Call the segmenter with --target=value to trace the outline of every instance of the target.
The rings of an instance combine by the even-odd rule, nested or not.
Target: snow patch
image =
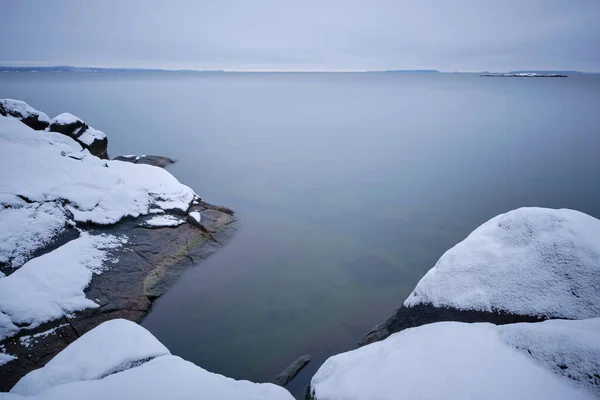
[[[19,340],[22,346],[23,346],[27,348],[31,347],[34,343],[37,343],[39,338],[43,338],[52,334],[55,334],[56,330],[60,328],[69,325],[67,324],[61,324],[61,325],[39,333],[31,335],[25,335],[20,337]]]
[[[468,309],[484,311],[501,310],[514,314],[544,316],[556,318],[582,319],[600,316],[600,303],[597,299],[600,285],[600,220],[580,212],[566,209],[521,208],[498,216],[481,225],[464,240],[445,253],[436,264],[421,280],[405,302],[405,306],[428,303],[438,307],[448,306],[460,309]]]
[[[84,122],[79,118],[69,113],[62,113],[50,120],[50,125],[56,124],[61,125],[67,125],[77,123],[79,122],[82,123]]]
[[[91,235],[83,232],[80,237],[69,242],[53,251],[31,260],[7,277],[0,280],[0,340],[13,335],[23,326],[33,328],[47,321],[59,318],[66,314],[92,307],[99,307],[96,303],[86,298],[83,291],[92,279],[93,274],[99,274],[106,268],[105,263],[109,257],[109,251],[121,246],[127,238],[108,235]]]
[[[0,208],[0,263],[10,263],[13,268],[21,266],[31,254],[35,250],[49,244],[54,237],[64,231],[67,223],[67,217],[61,205],[52,203],[41,203],[27,204],[23,201],[24,205],[16,207]]]
[[[193,211],[189,213],[189,217],[190,216],[198,223],[202,222],[201,221],[201,216],[200,212],[197,211]]]
[[[182,225],[186,221],[182,219],[172,215],[158,215],[151,218],[144,223],[145,225],[155,227],[174,227]]]

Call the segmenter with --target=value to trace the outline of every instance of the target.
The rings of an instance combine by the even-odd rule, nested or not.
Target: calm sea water
[[[355,343],[377,323],[399,306],[425,272],[447,250],[490,217],[520,206],[569,207],[600,217],[600,75],[583,75],[560,79],[485,78],[468,74],[411,75],[391,74],[337,74],[41,73],[4,73],[0,75],[0,96],[21,99],[52,116],[67,110],[109,135],[109,154],[155,154],[171,156],[179,161],[168,169],[208,201],[234,208],[240,221],[240,229],[228,246],[186,273],[178,283],[156,303],[143,325],[156,335],[171,351],[212,371],[234,377],[262,381],[269,380],[302,353],[312,354],[315,359],[289,388],[300,397],[311,375],[329,355],[355,347]]]

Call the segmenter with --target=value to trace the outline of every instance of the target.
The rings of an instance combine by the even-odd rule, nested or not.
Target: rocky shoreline
[[[30,329],[24,323],[17,334],[0,341],[0,351],[15,358],[0,367],[0,392],[9,390],[28,372],[42,367],[59,352],[85,333],[106,321],[119,318],[140,322],[150,310],[153,301],[162,295],[180,277],[184,270],[195,265],[228,241],[238,226],[233,211],[225,207],[212,205],[195,196],[186,209],[168,208],[158,214],[152,213],[118,219],[118,223],[102,224],[91,222],[79,222],[68,224],[46,244],[39,246],[24,259],[23,263],[49,253],[81,237],[83,233],[95,237],[127,237],[120,246],[108,250],[104,263],[109,265],[102,273],[94,274],[84,293],[86,298],[94,302],[96,306],[69,313]],[[16,103],[1,101],[0,114],[16,118],[32,128],[45,129],[53,126],[46,115],[17,102],[18,107],[10,107]],[[164,167],[174,161],[166,157],[152,156],[123,156],[114,159],[135,164],[143,164]],[[58,132],[75,139],[91,129],[75,116],[72,124],[64,123]],[[76,140],[82,147],[102,158],[108,157],[106,136],[87,145],[80,140]],[[0,272],[8,278],[16,271],[9,258],[8,263],[0,264]],[[155,223],[157,217],[161,223]]]

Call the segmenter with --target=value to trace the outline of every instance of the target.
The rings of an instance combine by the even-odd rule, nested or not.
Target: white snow
[[[582,320],[553,320],[537,323],[523,323],[500,326],[496,329],[500,332],[503,341],[509,345],[519,350],[525,355],[535,360],[556,374],[571,378],[582,387],[600,397],[600,318]]]
[[[502,329],[488,323],[470,324],[451,322],[442,322],[405,330],[395,334],[382,341],[329,358],[312,378],[311,385],[317,400],[422,399],[546,399],[590,399],[594,396],[568,379],[554,374],[526,355],[504,342]],[[544,326],[539,323],[538,330],[543,332]],[[600,342],[596,341],[594,348],[598,349]],[[547,347],[548,352],[552,352],[552,347]],[[510,325],[503,330],[511,330]],[[570,323],[579,321],[565,321]]]
[[[24,263],[32,251],[49,243],[58,234],[64,231],[67,221],[67,217],[61,205],[50,203],[40,203],[28,204],[23,201],[21,205],[5,208],[0,208],[0,262],[5,263],[11,262],[13,268],[18,267]]]
[[[173,227],[182,225],[186,221],[182,219],[172,215],[157,215],[145,221],[145,225],[149,226],[158,227]]]
[[[46,254],[31,260],[7,277],[0,279],[0,340],[13,335],[19,330],[18,325],[34,328],[44,322],[58,318],[68,313],[92,307],[99,307],[96,303],[86,298],[83,291],[92,279],[92,275],[101,273],[108,258],[108,251],[119,247],[125,239],[108,235],[91,235],[83,232],[80,237]]]
[[[95,140],[100,140],[106,138],[106,137],[105,133],[99,130],[97,130],[91,127],[87,127],[89,128],[77,139],[79,140],[83,143],[87,145],[91,145]]]
[[[62,113],[50,120],[50,124],[66,125],[71,124],[78,122],[83,122],[81,119],[69,113]]]
[[[131,322],[123,320],[114,320],[103,323],[71,344],[44,367],[23,377],[5,398],[6,400],[19,399],[106,399],[187,400],[192,399],[293,400],[292,395],[283,388],[270,383],[260,384],[244,381],[238,381],[216,374],[211,373],[178,357],[170,355],[169,351],[145,329]],[[25,398],[19,395],[30,395]]]
[[[0,99],[0,103],[4,108],[5,110],[19,113],[24,119],[31,116],[37,116],[40,121],[44,121],[49,122],[50,118],[46,114],[35,109],[24,102],[19,100],[9,99]]]
[[[10,392],[26,395],[36,394],[50,387],[77,381],[99,379],[116,372],[131,368],[138,363],[157,357],[170,354],[169,350],[163,345],[149,332],[133,322],[122,319],[116,319],[104,323],[87,333],[64,349],[42,368],[31,372],[21,379]]]
[[[197,211],[193,211],[189,213],[189,217],[190,216],[198,223],[202,222],[201,221],[201,216],[200,212]]]
[[[35,131],[14,118],[0,117],[0,260],[17,259],[17,266],[33,251],[47,243],[53,235],[60,230],[66,220],[65,211],[72,213],[74,221],[112,224],[127,216],[135,217],[150,213],[151,209],[178,209],[185,211],[195,195],[190,188],[180,183],[168,172],[162,168],[117,161],[105,161],[91,155],[72,139],[64,135],[57,133]],[[22,196],[32,203],[28,204],[17,196]]]
[[[460,309],[470,309],[487,311],[498,310],[525,315],[543,315],[556,318],[583,319],[600,316],[600,303],[597,298],[600,285],[600,221],[581,212],[565,209],[521,208],[498,216],[480,226],[464,240],[445,253],[436,264],[421,280],[403,305],[410,306],[422,303],[430,303],[436,306],[450,306]]]
[[[0,352],[0,366],[1,366],[11,361],[16,359],[16,357],[6,353]]]

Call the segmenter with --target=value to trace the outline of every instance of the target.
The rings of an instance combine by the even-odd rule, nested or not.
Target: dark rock
[[[288,383],[297,375],[299,371],[303,368],[311,361],[311,357],[308,355],[302,355],[291,364],[287,367],[275,378],[274,383],[281,386],[284,386]]]
[[[0,346],[4,346],[7,353],[19,357],[0,368],[0,392],[9,390],[23,376],[32,370],[42,367],[55,355],[80,336],[107,320],[119,318],[140,322],[150,310],[153,300],[165,293],[187,268],[195,265],[218,249],[231,237],[237,226],[232,221],[211,234],[186,223],[176,227],[145,229],[142,224],[145,217],[136,219],[127,219],[115,225],[104,227],[96,227],[88,232],[95,234],[127,235],[128,242],[110,254],[110,258],[118,258],[118,262],[99,275],[94,275],[90,284],[85,291],[86,297],[97,303],[99,307],[86,309],[73,315],[49,322],[31,331],[21,331],[17,336],[0,341]],[[56,334],[48,334],[27,348],[19,339],[20,336],[43,332],[57,327]],[[200,213],[204,212],[207,208],[201,208]]]
[[[83,148],[88,150],[91,154],[103,159],[108,159],[108,154],[107,150],[108,144],[108,140],[106,136],[102,138],[96,138],[90,142],[82,140],[82,136],[87,132],[92,130],[97,133],[99,132],[90,127],[84,122],[77,117],[71,116],[72,118],[71,122],[65,122],[62,120],[56,118],[50,121],[50,124],[47,130],[53,132],[60,133],[70,137],[79,143]]]
[[[218,210],[221,207],[208,208],[201,206],[193,206],[188,210],[188,214],[195,211],[200,212],[201,217],[201,221],[197,222],[192,216],[188,216],[188,222],[208,232],[213,233],[234,222],[235,218],[231,214]]]
[[[129,162],[136,164],[144,164],[151,165],[163,168],[169,165],[174,163],[175,161],[168,157],[151,155],[144,155],[140,156],[118,156],[112,159],[115,160]]]
[[[9,99],[0,99],[0,115],[5,116],[11,116],[17,118],[30,127],[35,130],[45,130],[49,125],[49,119],[47,115],[39,111],[34,109],[25,103],[21,101]]]
[[[440,307],[436,307],[430,304],[421,304],[411,307],[401,306],[390,318],[379,324],[359,342],[359,346],[363,346],[375,342],[383,340],[392,334],[406,329],[432,323],[445,321],[468,322],[466,323],[481,322],[487,322],[499,325],[522,322],[539,322],[548,319],[544,317],[512,314],[501,311],[490,312],[473,310],[463,310],[452,308]]]

